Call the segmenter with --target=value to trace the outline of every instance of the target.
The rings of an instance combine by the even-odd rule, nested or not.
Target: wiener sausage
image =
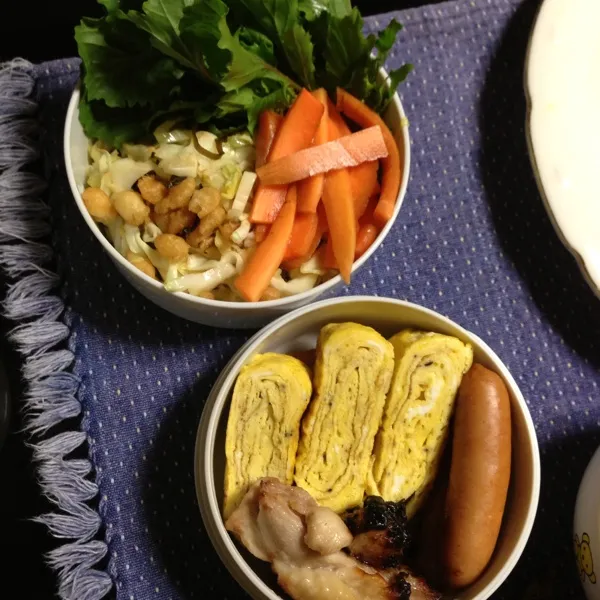
[[[497,541],[505,507],[511,468],[511,425],[510,402],[505,384],[498,375],[479,364],[473,364],[462,380],[457,397],[449,484],[445,505],[443,556],[446,582],[452,588],[457,589],[470,585],[481,575],[490,560]]]

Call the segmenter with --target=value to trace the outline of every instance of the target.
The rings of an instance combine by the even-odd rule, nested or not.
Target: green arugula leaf
[[[146,0],[142,6],[143,12],[129,11],[128,16],[132,22],[150,35],[152,45],[163,53],[173,58],[186,67],[197,71],[205,77],[208,77],[203,63],[194,61],[194,56],[190,56],[188,49],[180,36],[180,24],[185,8],[194,4],[197,0]]]
[[[237,0],[229,3],[233,6],[238,4],[245,8],[245,15],[250,16],[264,33],[271,39],[278,39],[298,22],[299,13],[297,0]]]
[[[314,47],[309,33],[300,24],[295,24],[283,34],[282,39],[286,49],[286,56],[294,73],[299,77],[301,84],[311,89],[315,89],[316,85],[315,74],[315,65],[313,55]]]
[[[147,123],[148,113],[138,108],[110,108],[104,102],[97,100],[90,101],[83,93],[79,105],[79,119],[87,138],[101,140],[110,147],[120,148],[123,143],[134,140],[141,141],[147,136]]]
[[[363,36],[363,20],[358,10],[345,0],[98,0],[108,13],[102,19],[83,19],[75,33],[82,64],[82,94],[80,118],[87,135],[115,146],[147,136],[159,122],[174,118],[191,126],[195,123],[216,131],[230,131],[248,127],[253,131],[261,111],[267,108],[283,110],[290,105],[301,86],[311,89],[322,85],[332,94],[336,86],[343,87],[381,113],[412,68],[409,64],[390,72],[387,86],[381,85],[379,73],[402,26],[393,20],[379,35]]]
[[[103,100],[107,106],[116,108],[159,104],[169,98],[174,92],[183,73],[176,63],[150,46],[147,35],[134,26],[122,12],[118,10],[101,19],[84,19],[75,29],[75,37],[83,66],[83,81],[88,100]]]
[[[247,50],[231,32],[226,21],[228,6],[221,0],[203,0],[202,2],[187,8],[181,21],[181,36],[192,55],[202,57],[210,76],[219,80],[222,88],[227,92],[243,87],[255,80],[268,79],[293,88],[300,88],[297,84],[259,56]]]
[[[235,36],[243,47],[247,50],[259,56],[266,62],[276,67],[276,61],[273,43],[266,35],[256,30],[243,26],[242,26],[236,31]]]
[[[352,8],[349,0],[299,0],[299,10],[309,21],[313,21],[321,15],[321,13],[325,12],[336,18],[342,18],[350,13]]]

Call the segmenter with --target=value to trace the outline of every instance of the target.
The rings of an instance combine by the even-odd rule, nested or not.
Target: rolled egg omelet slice
[[[272,353],[256,354],[241,370],[234,388],[227,427],[225,444],[226,460],[224,494],[224,519],[228,518],[237,507],[252,484],[262,477],[275,477],[287,484],[292,484],[299,438],[300,422],[312,395],[312,384],[309,370],[303,362],[288,355]]]
[[[436,333],[411,330],[403,330],[390,339],[395,351],[395,365],[393,379],[384,410],[382,423],[375,442],[373,464],[368,484],[368,494],[382,496],[387,501],[407,501],[407,513],[410,518],[417,511],[433,483],[444,449],[457,391],[463,376],[471,366],[473,359],[472,348],[455,337]]]
[[[315,395],[303,420],[300,443],[296,463],[295,483],[310,493],[318,503],[339,512],[362,503],[375,436],[379,427],[386,396],[390,385],[394,361],[394,346],[373,329],[356,323],[328,324],[321,329],[317,346],[314,381]]]

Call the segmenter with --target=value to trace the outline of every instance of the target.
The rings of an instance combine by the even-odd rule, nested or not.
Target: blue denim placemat
[[[458,1],[368,19],[368,27],[383,27],[393,15],[406,26],[387,66],[410,61],[416,68],[400,91],[410,123],[413,162],[406,201],[386,242],[342,293],[375,294],[407,299],[441,312],[484,338],[506,363],[520,385],[530,407],[540,440],[543,468],[540,507],[534,531],[520,564],[494,598],[577,598],[582,596],[572,549],[572,520],[576,491],[585,466],[600,441],[599,373],[600,305],[582,279],[575,262],[556,237],[537,191],[526,150],[523,75],[525,50],[538,2],[507,0]],[[134,292],[109,261],[79,215],[67,185],[62,156],[62,132],[67,102],[78,75],[78,60],[46,63],[34,68],[42,148],[45,156],[54,248],[65,311],[56,323],[61,304],[33,314],[45,321],[36,342],[15,335],[25,353],[41,346],[46,352],[57,338],[68,336],[68,348],[57,348],[48,363],[29,357],[25,375],[33,381],[51,383],[55,390],[38,403],[35,423],[43,428],[82,412],[66,432],[39,445],[41,482],[69,517],[45,517],[55,534],[72,538],[52,558],[62,571],[62,596],[68,598],[98,598],[111,587],[119,600],[243,598],[243,593],[221,565],[203,529],[194,491],[193,452],[198,419],[213,380],[249,333],[206,328],[172,317]],[[85,438],[89,445],[89,460],[65,455]],[[97,512],[82,505],[97,493]],[[51,370],[61,356],[64,363],[58,374]]]

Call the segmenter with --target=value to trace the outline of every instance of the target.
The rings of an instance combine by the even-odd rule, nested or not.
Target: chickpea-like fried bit
[[[224,207],[218,206],[217,208],[202,219],[199,224],[199,232],[203,237],[207,237],[213,234],[218,227],[223,224],[226,218],[226,211]]]
[[[192,177],[188,177],[168,190],[168,195],[155,205],[155,210],[157,214],[164,214],[168,212],[187,207],[196,187],[196,180]]]
[[[82,194],[83,201],[89,213],[95,220],[105,224],[107,224],[117,216],[117,212],[108,195],[99,188],[89,187],[84,190]]]
[[[167,187],[160,181],[151,175],[146,175],[137,180],[137,184],[140,194],[145,201],[151,204],[155,205],[166,197],[168,192]]]
[[[154,265],[146,258],[130,251],[128,251],[126,257],[129,262],[141,271],[150,277],[156,280],[156,271]]]
[[[153,219],[156,225],[160,228],[162,232],[172,234],[179,234],[186,229],[193,227],[197,219],[196,215],[186,208],[182,208],[163,215],[160,215],[155,212],[153,214]]]
[[[214,211],[204,217],[193,231],[188,235],[187,240],[191,246],[198,247],[201,241],[212,236],[216,229],[225,221],[226,215],[226,211],[223,206],[218,206]]]
[[[160,255],[172,261],[180,262],[186,259],[189,251],[189,246],[183,238],[173,234],[163,233],[156,237],[154,244]]]
[[[148,218],[150,214],[150,209],[144,202],[139,194],[131,189],[113,193],[112,198],[113,203],[116,210],[119,214],[128,224],[138,226],[142,225]]]
[[[230,241],[232,234],[239,228],[240,224],[232,221],[227,221],[218,228],[224,240]]]
[[[189,209],[196,214],[202,219],[217,208],[221,202],[221,193],[215,188],[205,187],[194,192],[189,203]]]
[[[190,232],[186,238],[186,242],[191,246],[195,248],[200,254],[205,255],[209,249],[214,247],[214,235],[207,238],[200,238],[199,234],[197,233],[197,229],[196,229]]]
[[[274,300],[281,298],[281,292],[275,288],[271,286],[268,286],[260,298],[261,301],[265,301]]]

